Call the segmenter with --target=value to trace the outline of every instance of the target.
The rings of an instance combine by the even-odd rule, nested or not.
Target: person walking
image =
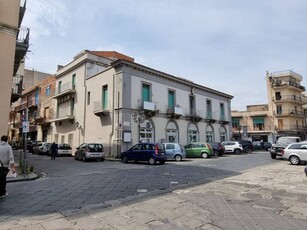
[[[50,148],[51,150],[51,160],[55,160],[55,158],[57,154],[58,149],[58,145],[54,142],[53,142]]]
[[[0,198],[4,198],[4,197],[8,196],[8,193],[6,191],[6,175],[10,168],[10,169],[14,174],[16,172],[14,164],[14,159],[13,152],[11,146],[7,143],[8,139],[8,136],[4,135],[1,137],[0,150],[0,159],[1,163],[0,164],[0,168],[1,166],[3,167],[2,170],[6,173],[2,173],[2,176],[0,176]]]

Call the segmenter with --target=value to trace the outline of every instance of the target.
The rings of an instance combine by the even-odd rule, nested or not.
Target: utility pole
[[[29,128],[28,113],[28,108],[25,108],[23,112],[22,120],[22,124],[24,140],[24,147],[23,164],[23,171],[24,175],[26,175],[27,163],[27,133],[29,132]]]

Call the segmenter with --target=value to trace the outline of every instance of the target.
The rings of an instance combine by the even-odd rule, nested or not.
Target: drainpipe
[[[85,90],[84,97],[84,108],[83,123],[83,131],[81,128],[80,130],[82,134],[83,132],[82,137],[83,137],[83,141],[82,143],[86,142],[85,141],[85,132],[86,116],[86,104],[87,90],[86,81],[87,67],[87,63],[85,63],[84,76],[84,86]]]
[[[114,91],[115,93],[115,74],[113,74],[113,86],[112,93],[113,91],[112,104],[113,108],[112,109],[112,119],[113,117],[112,121],[113,119],[112,124],[112,130],[109,136],[109,147],[110,145],[109,152],[109,157],[110,157],[112,150],[111,144],[112,142],[112,138],[114,134],[114,122],[115,112],[114,107],[115,95]]]

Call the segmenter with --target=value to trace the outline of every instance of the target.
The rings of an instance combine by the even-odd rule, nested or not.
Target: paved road
[[[107,207],[112,201],[130,198],[136,199],[144,194],[154,194],[203,183],[240,174],[244,170],[262,165],[273,164],[279,161],[272,160],[266,152],[257,152],[252,154],[236,156],[232,155],[224,157],[208,159],[198,159],[188,160],[181,162],[170,162],[163,165],[150,166],[142,163],[134,164],[135,163],[124,164],[118,161],[92,162],[80,162],[68,157],[64,158],[58,158],[52,162],[49,157],[45,156],[29,155],[29,164],[33,165],[37,172],[44,176],[39,179],[32,181],[13,183],[9,183],[7,187],[10,194],[9,197],[0,201],[0,221],[9,220],[14,220],[28,216],[37,216],[59,211],[63,212],[74,209],[79,209],[87,205],[105,203]]]

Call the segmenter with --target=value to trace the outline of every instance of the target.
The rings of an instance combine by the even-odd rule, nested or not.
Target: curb
[[[12,178],[12,177],[7,178],[7,183],[17,182],[30,181],[36,180],[39,176],[36,174],[32,173],[25,176],[23,175],[18,175],[16,178]]]

